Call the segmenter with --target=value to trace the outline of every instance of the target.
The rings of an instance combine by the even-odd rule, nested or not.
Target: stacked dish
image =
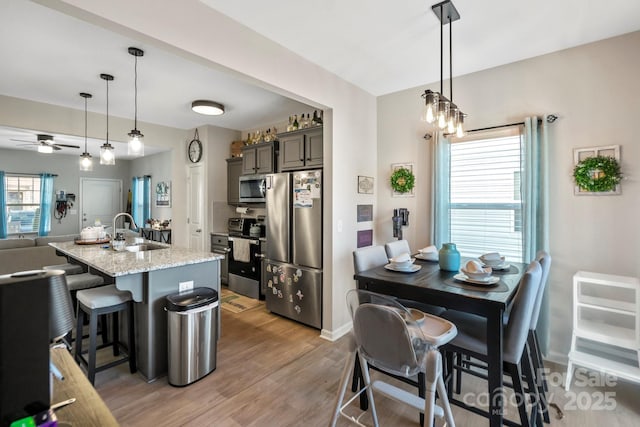
[[[417,271],[422,267],[418,265],[414,265],[415,258],[411,258],[408,253],[404,253],[389,259],[389,264],[385,265],[385,268],[390,270],[402,272],[412,272]]]
[[[437,261],[439,260],[437,248],[432,245],[418,250],[418,255],[417,253],[416,258],[429,261]]]
[[[498,282],[499,278],[492,275],[492,267],[488,266],[484,267],[482,263],[474,259],[469,261],[460,269],[460,273],[455,275],[454,278],[458,280],[475,284],[494,284]]]
[[[511,266],[505,262],[505,257],[500,255],[500,253],[496,252],[490,252],[492,253],[487,253],[480,256],[479,259],[484,265],[490,267],[494,270],[506,270]]]

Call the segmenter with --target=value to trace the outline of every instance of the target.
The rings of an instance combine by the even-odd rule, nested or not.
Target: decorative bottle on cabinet
[[[439,265],[441,270],[448,271],[458,271],[460,267],[460,254],[457,249],[455,243],[444,243],[442,247],[439,251]]]

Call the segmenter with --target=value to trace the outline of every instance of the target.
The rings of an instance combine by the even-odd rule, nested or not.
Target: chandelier
[[[450,0],[446,0],[432,6],[432,10],[440,21],[440,91],[425,90],[422,96],[425,100],[425,108],[424,119],[430,124],[435,123],[439,129],[443,130],[450,134],[454,134],[461,138],[464,134],[463,125],[465,115],[453,101],[452,64],[452,22],[460,19],[460,15],[453,4]],[[444,95],[443,84],[443,26],[449,23],[449,69],[450,73],[449,80],[450,85],[449,98]]]
[[[144,144],[142,140],[144,136],[137,128],[137,65],[138,57],[144,56],[144,51],[135,47],[128,47],[128,53],[135,57],[134,72],[134,128],[128,135],[130,138],[128,145],[128,154],[135,156],[144,156]]]

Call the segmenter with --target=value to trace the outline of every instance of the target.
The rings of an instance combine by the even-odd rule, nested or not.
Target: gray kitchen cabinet
[[[239,178],[243,172],[243,157],[227,158],[227,201],[229,205],[239,205]]]
[[[271,173],[275,172],[275,152],[277,147],[275,142],[271,142],[267,143],[262,143],[243,147],[242,152],[242,175],[254,174]]]
[[[304,129],[277,135],[280,143],[279,162],[279,171],[307,169],[318,167],[323,165],[323,128],[306,128]]]

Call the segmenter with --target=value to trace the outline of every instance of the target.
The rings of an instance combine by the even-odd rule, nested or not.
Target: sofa
[[[68,261],[65,257],[57,255],[55,249],[47,244],[50,242],[59,241],[70,241],[79,238],[79,235],[63,235],[58,236],[12,239],[0,239],[0,275],[29,270],[39,270],[48,265],[64,264]]]

